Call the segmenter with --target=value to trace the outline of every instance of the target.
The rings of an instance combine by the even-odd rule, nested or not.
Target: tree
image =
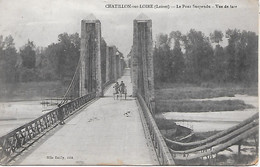
[[[248,85],[257,83],[258,77],[258,38],[256,33],[248,31],[242,31],[235,29],[231,29],[227,30],[225,35],[228,40],[228,45],[224,48],[219,44],[222,40],[223,36],[223,32],[216,30],[210,34],[210,38],[204,35],[202,32],[191,29],[185,36],[178,31],[174,31],[169,34],[159,34],[156,39],[156,45],[154,51],[154,59],[155,77],[156,81],[165,82],[184,82],[193,83],[210,82],[212,81],[220,83],[225,82],[242,82]],[[216,43],[215,49],[212,48],[212,43]]]
[[[71,80],[74,73],[79,60],[80,52],[80,41],[79,34],[77,33],[71,34],[65,33],[63,33],[58,35],[58,41],[57,43],[53,43],[49,45],[45,48],[39,48],[39,46],[36,50],[37,64],[36,62],[37,76],[38,74],[40,80],[57,80],[57,79],[68,82]]]
[[[39,63],[37,67],[38,73],[41,80],[54,80],[58,79],[58,63],[59,65],[58,58],[58,54],[59,48],[58,44],[53,44],[55,43],[48,45],[48,47],[44,49],[42,53],[38,55],[40,58]]]
[[[24,45],[20,50],[20,55],[22,59],[22,63],[23,67],[29,68],[30,69],[35,68],[36,61],[36,57],[35,46],[33,42],[33,41],[28,40],[27,44]]]
[[[213,43],[217,43],[219,46],[219,44],[222,40],[223,36],[223,33],[220,31],[216,30],[212,33],[210,33],[210,39],[212,42]]]
[[[242,72],[242,77],[245,78],[246,82],[250,84],[252,83],[256,83],[257,85],[258,79],[258,37],[256,34],[256,33],[248,31],[247,33],[246,31],[247,40],[246,44],[245,49],[246,56],[244,62],[245,62],[246,70]]]
[[[76,67],[78,63],[80,55],[80,41],[79,34],[77,33],[69,35],[70,34],[65,33],[58,35],[58,40],[59,40],[57,52],[58,60],[58,74],[61,79],[70,81],[76,69]]]
[[[170,79],[171,71],[172,61],[170,60],[172,56],[172,52],[170,50],[170,45],[169,47],[170,41],[167,34],[159,34],[157,37],[156,47],[154,51],[154,65],[156,70],[155,71],[155,78],[157,81],[164,82],[169,80]]]
[[[223,37],[223,33],[220,31],[216,30],[212,33],[210,33],[210,39],[212,43],[216,43],[217,44],[215,47],[214,51],[214,55],[212,58],[212,74],[214,75],[213,80],[219,83],[225,81],[228,75],[227,71],[227,62],[225,54],[223,47],[218,44],[222,41]]]
[[[228,75],[228,69],[227,71],[228,66],[227,63],[228,65],[227,55],[226,55],[224,50],[222,46],[218,45],[217,44],[214,50],[214,52],[213,67],[214,71],[212,72],[214,76],[213,80],[219,83],[224,82],[226,82]]]
[[[198,82],[210,80],[212,77],[212,65],[213,49],[210,43],[208,38],[200,31],[197,31],[193,29],[191,29],[189,33],[186,35],[182,37],[182,38],[184,45],[185,50],[186,66],[186,76],[188,81],[191,82]]]
[[[247,31],[242,31],[235,29],[228,29],[226,32],[226,36],[228,39],[228,45],[226,48],[226,54],[228,57],[228,80],[232,82],[244,82],[249,83],[256,82],[257,80],[257,67],[258,55],[257,57],[258,51],[257,47],[258,45],[258,39],[257,35],[253,32]]]
[[[1,80],[5,82],[10,83],[16,81],[16,71],[17,55],[17,51],[16,51],[13,37],[10,35],[4,38],[2,37],[4,36],[0,36],[0,75]]]
[[[181,45],[181,43],[182,35],[180,31],[174,31],[170,33],[170,39],[174,41],[174,46],[172,52],[172,56],[170,62],[171,60],[171,80],[174,81],[182,81],[183,79],[184,72],[185,68],[185,64],[182,50]]]

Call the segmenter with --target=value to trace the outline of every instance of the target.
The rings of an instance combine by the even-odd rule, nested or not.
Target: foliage
[[[38,80],[38,76],[36,70],[33,68],[22,67],[20,68],[19,69],[19,81],[24,82],[29,82]]]
[[[242,31],[236,29],[234,30],[230,30],[230,29],[226,31],[226,36],[228,39],[228,45],[226,49],[227,56],[228,60],[228,71],[229,77],[228,75],[230,81],[239,82],[244,81],[249,82],[249,83],[253,81],[256,82],[257,80],[257,68],[258,54],[257,50],[258,42],[258,38],[256,34],[252,32]]]
[[[14,45],[14,41],[13,37],[9,35],[9,36],[6,37],[0,36],[0,78],[2,82],[12,83],[12,82],[16,81],[16,65],[18,57],[17,52]]]
[[[57,45],[59,44],[52,44],[45,48],[44,48],[42,52],[38,52],[37,55],[39,62],[37,66],[37,70],[39,75],[40,80],[46,81],[49,80],[57,80],[58,78],[58,57],[57,53],[59,48]]]
[[[210,37],[205,36],[202,32],[192,29],[186,34],[182,34],[178,31],[174,31],[169,34],[159,34],[157,37],[156,44],[154,50],[155,83],[168,82],[194,83],[199,84],[206,82],[227,83],[225,82],[238,83],[255,84],[257,81],[258,68],[257,64],[258,60],[257,54],[258,38],[256,33],[248,31],[241,31],[236,29],[232,30],[230,29],[226,31],[225,36],[228,41],[228,45],[223,48],[220,44],[223,39],[223,32],[216,30],[210,34]]]
[[[243,99],[243,96],[236,96],[236,94],[246,95],[253,96],[257,96],[258,90],[256,86],[250,87],[245,87],[241,84],[227,83],[217,84],[213,83],[209,85],[205,85],[206,87],[202,85],[199,86],[195,84],[171,83],[160,83],[160,88],[155,90],[155,104],[157,112],[172,112],[170,111],[179,112],[199,112],[218,111],[222,111],[243,110],[247,108],[252,108],[253,106],[245,104],[245,102],[235,99]]]
[[[70,34],[65,33],[58,35],[58,39],[59,43],[57,43],[55,55],[57,56],[57,73],[59,78],[65,81],[70,81],[75,71],[76,67],[77,66],[80,54],[80,41],[79,34],[77,33],[69,35]]]
[[[222,40],[223,42],[222,38],[223,40],[223,33],[220,31],[216,30],[212,33],[210,33],[210,40],[213,42],[211,43],[216,43],[219,44]]]
[[[254,106],[245,104],[244,101],[240,100],[229,100],[215,101],[211,100],[201,101],[181,100],[162,100],[157,102],[156,109],[157,112],[207,112],[222,111],[226,111],[243,110],[247,108],[254,108],[252,107]]]
[[[36,61],[36,57],[35,46],[33,42],[33,41],[28,40],[28,43],[23,46],[20,50],[20,55],[22,59],[22,63],[23,67],[25,67],[29,69],[35,68]]]
[[[213,49],[210,43],[208,38],[200,31],[197,31],[193,29],[192,28],[188,34],[183,36],[184,40],[185,54],[184,52],[187,61],[186,62],[186,66],[188,67],[186,71],[186,77],[187,75],[186,80],[190,82],[198,82],[202,80],[206,81],[210,79],[212,74],[212,66],[213,62],[212,61],[213,53]]]
[[[167,82],[176,83],[194,83],[198,84],[209,83],[244,83],[248,85],[257,83],[258,77],[258,37],[255,32],[243,31],[236,29],[229,29],[223,34],[219,29],[211,33],[208,37],[200,31],[192,29],[188,33],[183,34],[179,31],[173,31],[168,34],[159,34],[156,39],[156,44],[154,50],[154,63],[155,83]],[[11,36],[4,37],[0,35],[0,81],[8,83],[20,81],[22,82],[33,81],[44,81],[51,80],[70,81],[77,66],[80,55],[80,38],[78,33],[71,34],[63,33],[58,36],[58,42],[51,44],[44,48],[36,46],[33,41],[29,40],[24,46],[20,48],[18,54],[16,49],[13,37]],[[228,42],[227,46],[223,47],[219,44],[223,41],[224,36]],[[105,53],[105,44],[102,40],[102,53]],[[102,63],[105,63],[104,58]]]
[[[53,43],[46,47],[36,47],[33,41],[28,40],[26,44],[20,48],[19,52],[18,54],[15,48],[14,39],[10,36],[4,37],[0,35],[0,81],[8,83],[15,82],[45,81],[57,80],[66,81],[70,81],[74,73],[79,60],[80,52],[80,39],[78,33],[71,34],[63,33],[58,36],[58,43]]]

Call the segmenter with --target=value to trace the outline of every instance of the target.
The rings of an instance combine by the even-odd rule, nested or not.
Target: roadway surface
[[[104,97],[99,99],[79,112],[75,117],[69,120],[65,121],[66,125],[59,125],[54,131],[49,133],[46,137],[37,143],[31,148],[17,159],[13,164],[16,165],[153,165],[157,164],[154,152],[147,143],[140,117],[136,101],[134,98],[128,96],[127,100],[114,100],[112,95],[113,93],[113,89],[111,85],[106,92]],[[132,85],[130,81],[129,69],[119,81],[123,80],[126,84],[129,96],[132,94]]]

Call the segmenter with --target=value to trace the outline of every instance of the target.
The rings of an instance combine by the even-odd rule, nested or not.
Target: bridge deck
[[[100,165],[122,165],[133,164],[131,165],[157,164],[153,152],[148,145],[144,133],[137,105],[135,99],[127,96],[127,100],[114,100],[112,94],[113,90],[111,85],[106,93],[104,98],[99,99],[89,106],[87,107],[72,119],[66,122],[66,124],[58,128],[55,133],[51,132],[47,137],[37,144],[21,157],[14,163],[21,165]],[[123,80],[126,83],[129,94],[133,93],[129,75],[124,75],[119,81]],[[74,159],[67,159],[71,157]]]

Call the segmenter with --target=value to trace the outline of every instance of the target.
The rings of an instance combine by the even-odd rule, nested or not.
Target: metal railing
[[[218,133],[207,138],[199,141],[190,142],[186,143],[175,141],[165,138],[166,143],[170,144],[171,145],[178,145],[184,147],[195,147],[207,144],[208,143],[212,142],[217,139],[229,134],[236,130],[241,128],[242,127],[251,123],[252,122],[257,122],[259,121],[255,121],[259,119],[259,114],[257,113],[242,122],[237,125],[231,127]]]
[[[172,150],[171,152],[174,154],[183,154],[183,155],[196,152],[207,149],[212,148],[212,147],[220,144],[230,140],[235,137],[238,136],[244,132],[245,132],[254,127],[258,126],[258,121],[256,122],[252,122],[232,132],[211,142],[204,145],[182,151],[176,151]]]
[[[258,133],[259,128],[258,124],[257,126],[253,127],[246,131],[245,131],[239,135],[232,138],[231,139],[224,142],[220,143],[213,148],[213,147],[206,149],[205,149],[198,153],[193,155],[194,156],[189,156],[189,153],[185,154],[185,156],[176,158],[177,160],[181,160],[186,161],[198,158],[202,158],[205,157],[209,159],[209,158],[213,157],[213,155],[218,153],[219,152],[223,151],[224,149],[236,144],[243,139],[247,138],[248,137],[256,134],[257,133]]]
[[[58,115],[59,110],[63,112],[64,113],[64,117],[65,119],[76,112],[76,111],[82,107],[88,102],[96,97],[96,93],[94,92],[78,98],[63,105],[58,108],[55,109],[24,125],[20,127],[1,137],[0,138],[0,164],[5,164],[9,162],[14,156],[23,150],[27,147],[31,145],[34,141],[38,139],[42,136],[48,131],[56,126],[59,122]]]
[[[146,104],[143,98],[140,94],[137,94],[137,97],[142,110],[141,110],[148,128],[151,139],[155,150],[157,155],[158,160],[160,165],[175,165],[175,163],[170,152],[165,142],[163,137],[160,132],[156,123],[149,109],[150,108],[152,109],[151,106],[151,104],[147,105]],[[149,108],[147,107],[149,106]]]

